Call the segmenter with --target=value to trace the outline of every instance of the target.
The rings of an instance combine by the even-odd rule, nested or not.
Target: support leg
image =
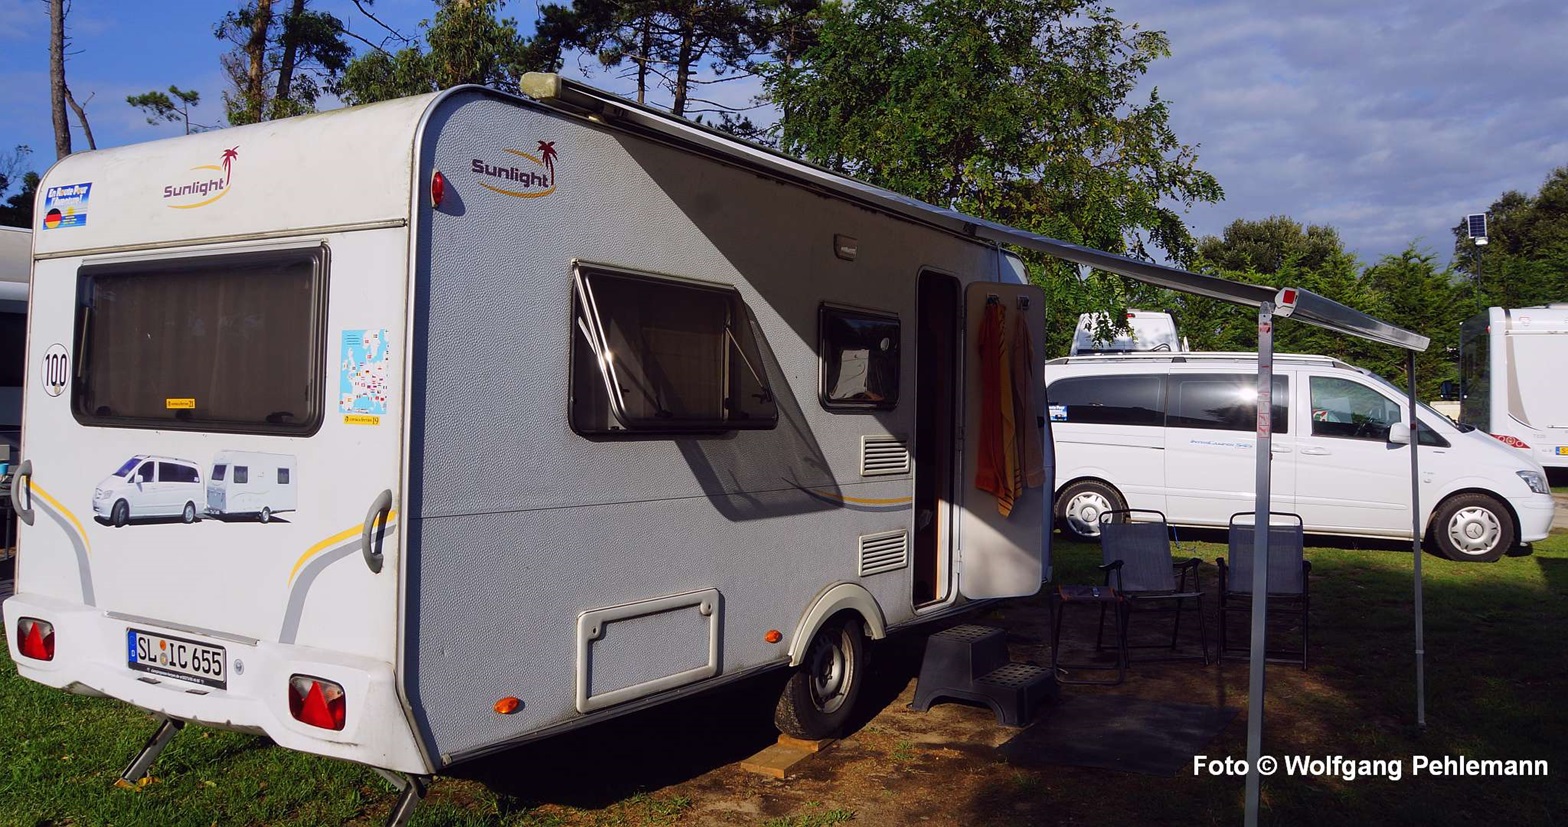
[[[152,765],[177,732],[184,726],[184,722],[169,718],[163,718],[158,727],[139,753],[126,768],[116,782],[116,786],[133,786],[142,778],[147,775]]]
[[[401,773],[375,768],[376,772],[400,790],[400,795],[386,821],[386,827],[405,827],[410,822],[413,812],[428,790],[429,776],[424,776]]]

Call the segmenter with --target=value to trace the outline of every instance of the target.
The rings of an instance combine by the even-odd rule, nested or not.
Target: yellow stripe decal
[[[900,505],[912,503],[914,497],[890,498],[863,498],[846,496],[835,493],[812,489],[811,493],[826,498],[854,504],[871,505]]]
[[[72,512],[44,490],[29,476],[28,482],[31,493],[37,494],[48,504],[59,513],[68,519],[75,528],[89,554],[91,553],[90,543],[86,537],[85,530],[82,525]]]
[[[363,523],[361,525],[346,529],[323,540],[310,547],[295,563],[287,581],[291,584],[299,572],[313,556],[326,549],[350,538],[362,534],[363,530]],[[395,520],[398,513],[393,510],[388,513],[385,523],[389,525]]]

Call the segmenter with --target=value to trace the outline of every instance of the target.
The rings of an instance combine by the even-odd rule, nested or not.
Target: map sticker
[[[92,186],[91,181],[82,183],[48,187],[45,193],[42,227],[47,230],[84,226],[87,222],[88,205]]]
[[[366,329],[362,330],[343,330],[340,363],[340,393],[339,410],[346,424],[380,425],[380,416],[387,414],[388,375],[387,364],[389,353],[388,330]]]

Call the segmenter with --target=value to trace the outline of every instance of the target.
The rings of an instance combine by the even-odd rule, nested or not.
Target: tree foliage
[[[230,12],[215,26],[216,37],[232,42],[233,48],[219,59],[231,85],[223,94],[227,118],[230,125],[241,125],[315,111],[316,102],[324,92],[333,91],[353,52],[345,39],[343,23],[334,15],[308,8],[308,0],[287,0],[286,8],[273,0],[247,0],[238,10]]]
[[[146,116],[147,123],[156,125],[161,122],[183,123],[187,134],[209,128],[203,125],[193,123],[190,119],[190,109],[199,104],[200,97],[199,92],[192,90],[182,90],[176,85],[171,85],[166,92],[154,90],[138,95],[131,95],[126,98],[127,103],[142,110]]]
[[[1455,227],[1454,261],[1470,288],[1470,300],[1476,309],[1492,306],[1519,307],[1568,300],[1568,165],[1553,170],[1534,196],[1514,191],[1505,192],[1492,205],[1488,213],[1488,244],[1478,247],[1468,237],[1463,223]]]
[[[462,84],[480,84],[515,93],[519,76],[529,71],[551,71],[559,65],[558,49],[520,36],[514,19],[500,17],[501,0],[438,0],[434,19],[423,22],[425,46],[415,43],[393,52],[378,49],[365,53],[348,65],[340,83],[340,93],[350,104],[360,104],[434,91]]]

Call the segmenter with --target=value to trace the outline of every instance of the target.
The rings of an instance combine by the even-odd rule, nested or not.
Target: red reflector
[[[21,617],[17,625],[17,633],[18,647],[21,654],[29,658],[45,661],[52,661],[55,651],[55,639],[52,623],[32,618]]]
[[[333,730],[343,730],[345,724],[346,696],[341,686],[337,683],[318,678],[296,674],[291,676],[289,683],[289,701],[290,713],[295,719],[312,726]]]
[[[433,207],[439,207],[443,201],[445,186],[445,177],[438,171],[434,173],[431,182],[431,198]]]
[[[1490,434],[1495,438],[1507,445],[1514,448],[1527,450],[1531,447],[1521,440],[1511,435],[1495,434]]]
[[[1283,295],[1282,299],[1284,304],[1292,305],[1296,302],[1297,296],[1297,291],[1292,288],[1288,288],[1283,291]]]

